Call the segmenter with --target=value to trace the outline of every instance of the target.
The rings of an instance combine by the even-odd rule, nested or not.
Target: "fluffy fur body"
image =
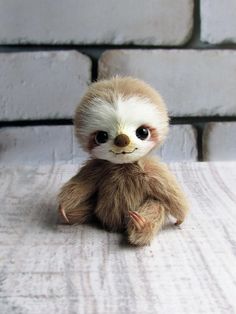
[[[75,118],[75,124],[76,134],[84,148],[93,157],[81,169],[78,174],[71,179],[64,185],[59,195],[60,212],[66,222],[71,223],[85,223],[96,217],[102,224],[106,228],[113,231],[127,231],[129,242],[136,245],[148,245],[156,232],[161,228],[167,214],[170,214],[177,219],[177,224],[183,223],[188,208],[185,198],[174,177],[164,164],[153,158],[146,156],[151,150],[161,144],[165,139],[168,129],[168,117],[164,102],[156,91],[144,82],[131,78],[114,78],[92,84],[78,107]],[[106,132],[107,138],[100,144],[96,138],[99,131]],[[145,139],[137,135],[137,130],[141,127],[147,133]]]

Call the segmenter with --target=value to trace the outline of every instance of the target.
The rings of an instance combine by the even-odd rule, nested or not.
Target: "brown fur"
[[[88,151],[90,151],[95,147],[99,145],[95,142],[95,137],[97,132],[93,132],[95,133],[90,134],[87,146]]]
[[[153,158],[149,157],[144,157],[134,163],[114,164],[105,160],[93,159],[89,160],[72,179],[63,186],[58,197],[60,212],[66,221],[70,223],[87,223],[95,216],[102,224],[106,228],[113,231],[127,231],[128,240],[131,244],[138,245],[148,245],[156,233],[162,226],[165,220],[165,217],[169,214],[176,218],[178,224],[183,222],[188,210],[188,206],[185,197],[177,183],[175,178],[164,164]],[[83,126],[82,114],[91,103],[94,97],[98,97],[112,103],[119,93],[125,96],[138,95],[144,97],[148,97],[154,104],[158,106],[160,112],[163,113],[163,122],[167,123],[167,115],[164,103],[161,98],[153,89],[143,82],[129,77],[127,78],[116,78],[92,84],[77,110],[75,120],[76,134],[86,149],[92,149],[94,144],[94,134],[86,137],[81,137],[80,130]],[[156,141],[160,141],[157,129],[151,129],[151,137]]]
[[[129,164],[113,164],[108,161],[100,160],[90,160],[81,168],[80,172],[67,183],[63,187],[59,196],[59,201],[65,212],[70,223],[83,223],[88,222],[95,216],[99,219],[103,226],[112,231],[121,231],[127,228],[129,242],[138,245],[144,245],[149,243],[156,233],[161,227],[168,213],[174,216],[179,222],[183,221],[187,212],[187,204],[183,195],[174,177],[163,163],[159,163],[155,160],[151,158],[146,157],[135,163]],[[129,210],[138,212],[146,219],[147,223],[142,231],[136,230],[135,225],[129,219]]]

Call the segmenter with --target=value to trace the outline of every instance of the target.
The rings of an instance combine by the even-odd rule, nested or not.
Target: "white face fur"
[[[89,149],[89,153],[95,158],[107,160],[113,163],[128,163],[136,161],[145,155],[159,143],[161,143],[166,135],[167,130],[168,120],[163,118],[163,114],[160,113],[156,105],[153,104],[146,98],[135,96],[128,98],[123,98],[119,96],[114,104],[106,103],[103,99],[94,98],[92,102],[87,108],[86,112],[83,113],[83,127],[79,129],[80,136],[87,144],[92,135],[96,137],[96,132],[101,131],[106,132],[109,137],[105,143],[97,143],[94,137],[94,145]],[[120,134],[125,134],[129,139],[129,144],[123,147],[115,145],[114,140]],[[136,130],[142,126],[148,129],[148,136],[144,139],[138,138]]]

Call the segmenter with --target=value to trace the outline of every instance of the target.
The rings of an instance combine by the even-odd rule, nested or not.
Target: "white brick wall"
[[[111,50],[105,52],[100,59],[99,64],[99,78],[107,78],[117,74],[124,75],[131,75],[143,79],[148,82],[160,92],[166,101],[171,115],[176,117],[181,116],[193,116],[236,115],[236,90],[235,86],[236,78],[236,51],[227,50],[225,51],[215,50],[211,51],[189,50]]]
[[[64,126],[45,126],[23,127],[10,127],[0,129],[0,166],[6,163],[17,164],[44,164],[57,162],[64,163],[75,163],[80,164],[88,158],[88,155],[81,149],[74,136],[73,127],[71,126]],[[162,150],[156,152],[163,160],[170,161],[184,160],[193,161],[197,159],[196,139],[195,132],[190,126],[172,126],[168,139],[161,149]]]
[[[34,0],[0,0],[0,163],[40,163],[65,162],[79,163],[87,157],[78,146],[72,135],[72,128],[60,120],[72,118],[76,107],[91,81],[99,78],[107,78],[116,74],[132,75],[145,80],[158,89],[165,99],[170,113],[177,125],[172,126],[168,140],[158,153],[165,161],[194,160],[203,155],[204,160],[235,160],[236,143],[233,139],[235,131],[236,111],[236,1],[204,0],[149,0],[119,0],[86,1],[80,0]],[[40,126],[31,127],[31,120],[41,120]],[[24,120],[24,128],[17,127],[19,120]],[[52,119],[56,121],[54,126],[48,126]],[[227,119],[235,122],[228,123]]]
[[[201,0],[201,40],[212,44],[227,43],[236,43],[236,0],[229,0],[225,1],[221,0]]]
[[[74,113],[75,107],[90,82],[91,70],[91,63],[88,57],[74,51],[69,51],[57,52],[52,52],[4,53],[0,55],[0,120],[19,120],[57,118],[71,118]]]
[[[236,160],[236,122],[225,122],[219,123],[215,122],[207,124],[203,135],[204,159],[210,161],[234,160]]]
[[[87,1],[81,0],[45,0],[41,1],[25,0],[18,1],[12,0],[0,0],[0,43],[8,44],[17,43],[39,43],[56,44],[61,43],[92,44],[104,43],[111,44],[128,44],[133,43],[143,45],[179,45],[184,43],[190,38],[193,24],[193,0],[180,0],[176,1],[168,0],[105,0],[99,1],[91,0]]]

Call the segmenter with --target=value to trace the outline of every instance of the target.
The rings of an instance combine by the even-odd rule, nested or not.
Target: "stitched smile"
[[[117,153],[111,150],[108,152],[111,152],[116,155],[119,155],[124,154],[122,155],[126,154],[130,154],[134,152],[134,151],[138,149],[139,148],[134,148],[134,150],[129,152],[123,151],[119,153]]]

